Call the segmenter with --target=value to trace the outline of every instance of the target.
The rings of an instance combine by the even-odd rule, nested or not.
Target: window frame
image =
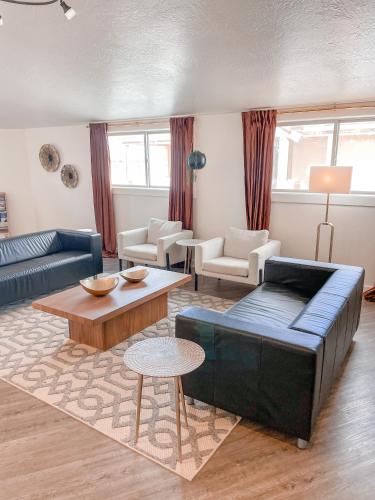
[[[335,167],[336,166],[340,128],[340,123],[369,122],[374,122],[375,126],[375,116],[364,116],[362,117],[353,117],[329,119],[329,118],[320,119],[290,120],[283,120],[277,121],[276,126],[277,127],[300,125],[325,124],[329,123],[334,125],[333,126],[332,148],[330,165],[327,166]],[[272,192],[279,193],[285,192],[286,193],[310,193],[308,189],[294,189],[272,188]],[[351,190],[348,195],[375,195],[375,191],[363,191]]]
[[[170,133],[170,128],[164,129],[154,129],[138,130],[122,132],[121,131],[115,132],[109,132],[107,137],[114,136],[126,136],[143,135],[144,145],[145,167],[145,175],[146,183],[145,185],[125,184],[112,184],[112,178],[111,181],[111,186],[114,188],[131,189],[164,190],[169,190],[171,185],[165,186],[154,186],[150,184],[150,180],[151,176],[150,174],[149,141],[149,135],[163,133]]]

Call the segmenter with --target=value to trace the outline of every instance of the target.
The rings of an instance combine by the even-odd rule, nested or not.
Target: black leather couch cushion
[[[310,261],[285,258],[272,258],[267,261],[267,265],[264,270],[264,281],[280,284],[290,287],[296,290],[300,290],[303,294],[309,294],[311,298],[326,282],[335,270],[331,265],[320,262],[318,263]]]
[[[23,276],[30,276],[36,272],[41,272],[50,270],[75,262],[81,262],[85,261],[92,262],[92,254],[80,251],[71,251],[67,252],[61,252],[40,257],[1,267],[0,270],[0,281],[9,280]]]
[[[14,237],[1,241],[0,250],[0,266],[3,266],[35,258],[62,251],[63,247],[58,232],[54,230],[52,231],[47,231]]]
[[[310,298],[310,294],[292,288],[282,284],[265,282],[251,293],[227,311],[225,315],[254,323],[277,327],[286,327],[290,325],[304,308]]]

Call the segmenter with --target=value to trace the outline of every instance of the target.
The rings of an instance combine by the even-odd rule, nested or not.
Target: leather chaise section
[[[248,323],[218,312],[196,308],[191,308],[176,317],[176,336],[198,342],[206,351],[206,361],[200,368],[188,375],[183,377],[184,391],[187,395],[216,406],[277,428],[285,432],[290,432],[290,422],[296,422],[299,437],[309,439],[313,422],[313,406],[318,404],[323,354],[323,341],[318,337],[307,334],[296,335],[294,331],[286,328],[265,328],[260,324]],[[292,391],[294,398],[289,398]]]
[[[341,367],[359,323],[364,276],[363,269],[349,266],[273,257],[265,262],[265,283],[223,314],[193,307],[176,316],[176,336],[198,342],[206,351],[206,360],[198,370],[183,377],[185,392],[189,396],[254,420],[299,438],[309,440],[319,411],[330,391],[336,376],[340,373]]]

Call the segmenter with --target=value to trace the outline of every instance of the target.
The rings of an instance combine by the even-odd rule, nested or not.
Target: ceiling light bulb
[[[0,14],[0,26],[2,26],[4,24],[2,16]]]
[[[64,14],[68,20],[69,20],[73,19],[76,15],[76,11],[71,7],[66,4],[65,1],[61,0],[60,0],[60,4],[64,12]]]

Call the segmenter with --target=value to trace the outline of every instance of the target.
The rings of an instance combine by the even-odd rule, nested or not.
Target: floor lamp
[[[330,194],[346,194],[350,192],[352,173],[352,167],[338,167],[334,166],[328,167],[314,166],[310,168],[309,191],[317,193],[327,193],[325,221],[320,223],[317,227],[316,247],[315,256],[315,261],[319,260],[319,249],[321,228],[327,225],[330,229],[329,262],[332,262],[332,255],[334,232],[334,225],[328,221],[328,217],[330,198]]]

